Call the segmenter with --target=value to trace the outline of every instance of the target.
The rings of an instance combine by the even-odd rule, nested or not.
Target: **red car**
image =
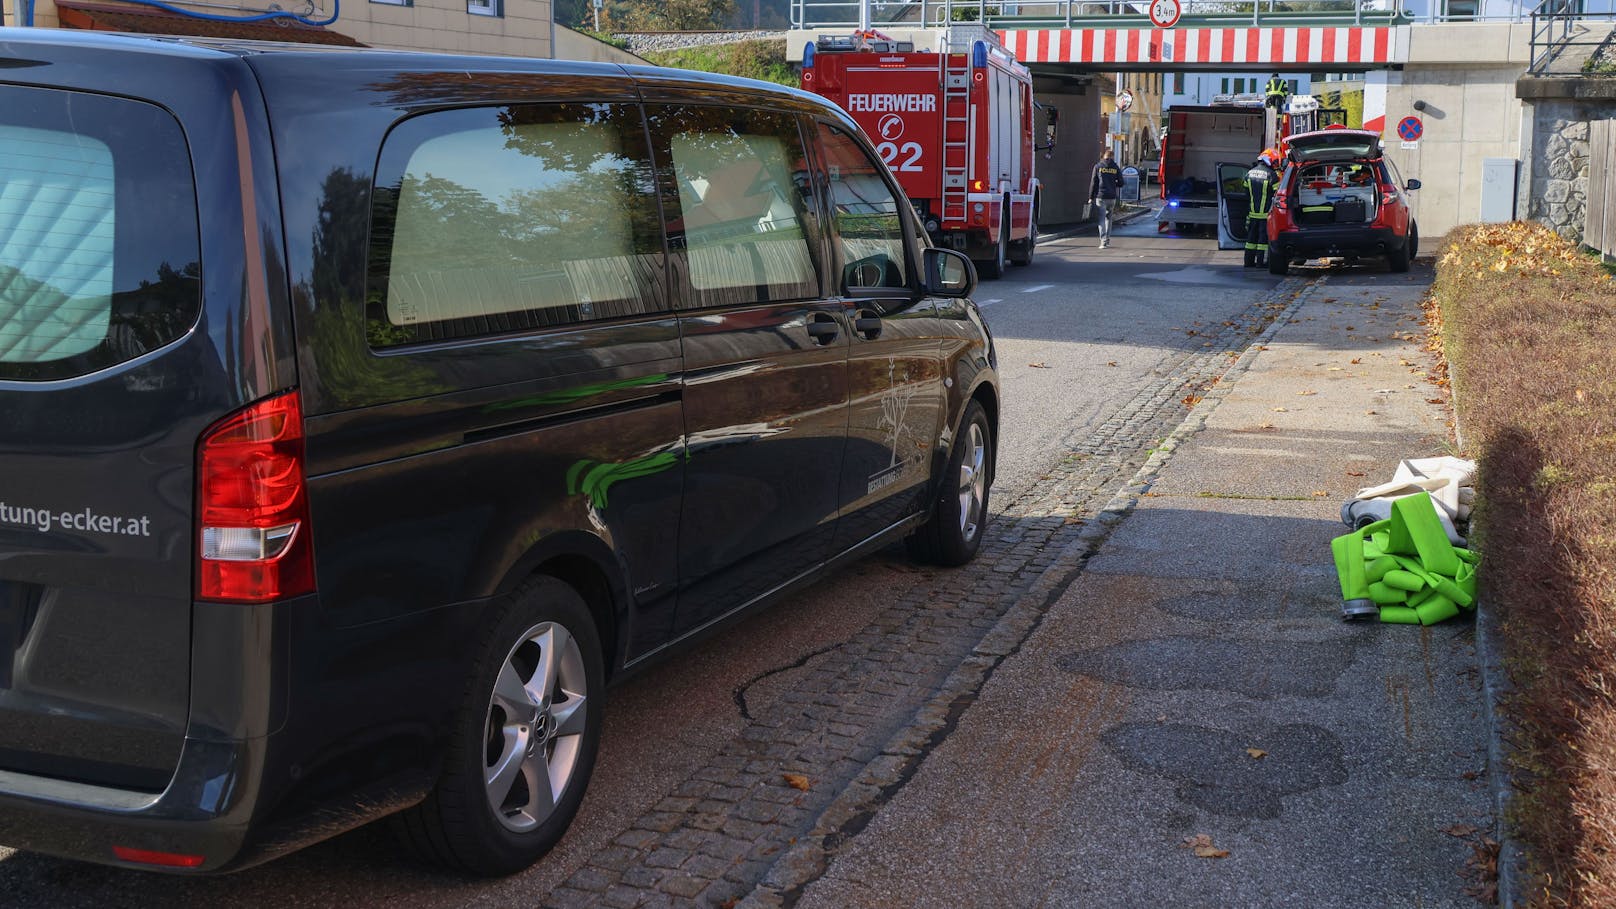
[[[1418,228],[1408,209],[1405,193],[1420,188],[1418,179],[1403,180],[1392,162],[1384,157],[1380,134],[1364,130],[1330,129],[1293,135],[1288,141],[1288,154],[1268,224],[1267,261],[1271,274],[1286,275],[1289,266],[1317,257],[1344,257],[1351,263],[1363,258],[1384,257],[1391,272],[1406,272],[1418,249]]]

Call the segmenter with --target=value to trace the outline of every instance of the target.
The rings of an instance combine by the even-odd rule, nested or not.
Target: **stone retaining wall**
[[[1616,102],[1593,102],[1562,100],[1544,100],[1533,104],[1531,110],[1534,121],[1534,166],[1528,192],[1526,216],[1543,222],[1567,239],[1578,241],[1582,239],[1589,178],[1589,138],[1591,121],[1616,117]]]
[[[650,51],[663,51],[715,44],[724,44],[750,40],[784,39],[788,33],[781,30],[750,30],[746,31],[703,32],[684,32],[614,33],[613,37],[627,42],[631,53],[640,54]]]

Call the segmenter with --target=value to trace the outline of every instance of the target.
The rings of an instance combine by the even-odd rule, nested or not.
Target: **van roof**
[[[425,70],[464,69],[469,73],[502,71],[627,77],[635,82],[673,82],[767,92],[790,97],[841,113],[822,97],[791,86],[734,76],[647,65],[626,65],[602,62],[479,55],[186,36],[142,35],[62,29],[0,27],[0,63],[38,64],[29,58],[28,47],[59,47],[80,50],[103,50],[197,60],[262,57],[267,56],[289,61],[300,56],[325,62],[337,58],[363,60],[379,69],[402,72]]]

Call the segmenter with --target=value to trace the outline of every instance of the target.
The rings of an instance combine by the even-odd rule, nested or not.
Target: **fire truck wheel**
[[[996,279],[1002,277],[1007,268],[1008,246],[1008,226],[1001,223],[998,242],[995,249],[994,258],[976,263],[979,274],[983,279]],[[1008,202],[1001,211],[1008,211]]]
[[[1035,214],[1029,229],[1029,234],[1027,238],[1014,244],[1011,252],[1010,259],[1013,264],[1020,266],[1029,266],[1033,261],[1038,235],[1038,231]]]

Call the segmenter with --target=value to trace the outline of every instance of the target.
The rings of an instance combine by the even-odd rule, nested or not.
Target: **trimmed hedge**
[[[1534,906],[1616,907],[1616,284],[1606,269],[1540,224],[1515,222],[1462,228],[1450,236],[1439,261],[1434,289],[1443,351],[1451,366],[1458,420],[1467,454],[1479,460],[1473,540],[1484,554],[1480,572],[1482,599],[1497,617],[1512,689],[1503,708],[1512,728],[1509,755],[1517,787],[1509,822],[1525,846],[1532,876],[1525,895]]]

